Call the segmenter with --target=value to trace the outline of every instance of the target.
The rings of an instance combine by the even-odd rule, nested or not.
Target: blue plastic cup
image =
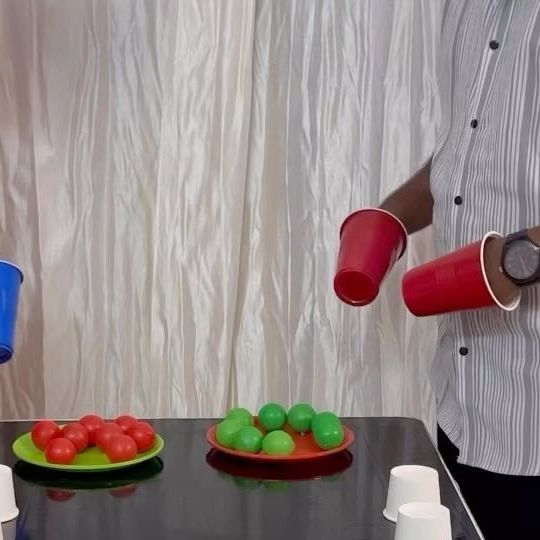
[[[13,355],[14,349],[14,343],[20,288],[23,281],[23,275],[21,270],[13,264],[7,261],[0,261],[0,364],[9,361]]]

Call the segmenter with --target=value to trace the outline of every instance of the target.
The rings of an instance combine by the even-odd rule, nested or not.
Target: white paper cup
[[[434,469],[428,467],[415,465],[404,465],[396,467],[391,470],[386,506],[383,512],[384,517],[392,522],[396,522],[399,508],[404,504],[416,502],[426,502],[440,504],[440,493],[438,472]]]
[[[0,465],[0,522],[4,523],[15,519],[19,515],[19,510],[16,505],[14,489],[13,477],[11,468],[5,465]]]
[[[450,518],[450,513],[448,508],[439,504],[419,502],[402,505],[399,509],[395,536],[395,540],[452,540]]]
[[[0,540],[16,540],[16,534],[17,520],[13,520],[3,524],[0,529],[3,533],[3,537],[0,533]]]

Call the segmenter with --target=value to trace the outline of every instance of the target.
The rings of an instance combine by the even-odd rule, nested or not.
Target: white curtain
[[[415,239],[374,305],[362,310],[342,306],[333,294],[332,283],[341,220],[352,210],[376,203],[398,185],[428,156],[434,144],[438,112],[435,70],[442,0],[1,0],[0,9],[0,256],[18,262],[25,272],[15,358],[0,368],[1,417],[72,417],[93,410],[110,416],[125,410],[144,416],[216,416],[235,402],[254,409],[267,399],[290,403],[302,399],[346,415],[407,415],[421,417],[433,426],[433,401],[427,377],[436,335],[435,322],[407,316],[400,294],[400,279],[406,266],[430,257],[430,232]]]

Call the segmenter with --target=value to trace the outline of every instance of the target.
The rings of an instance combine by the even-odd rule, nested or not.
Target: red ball
[[[116,418],[115,423],[116,423],[121,426],[124,433],[128,433],[127,432],[131,426],[135,425],[138,421],[135,417],[128,415],[123,415]]]
[[[53,438],[46,447],[45,454],[46,458],[49,463],[56,464],[68,465],[72,463],[76,454],[76,447],[70,440],[63,438]]]
[[[48,498],[56,502],[65,502],[69,500],[75,496],[75,492],[71,491],[59,490],[48,489],[46,492]]]
[[[110,490],[110,494],[115,497],[118,498],[127,498],[131,496],[136,492],[137,488],[137,486],[133,484],[127,486]]]
[[[65,426],[62,431],[63,437],[71,441],[75,446],[78,453],[82,452],[87,448],[89,440],[89,435],[87,430],[82,424],[78,423],[73,423]]]
[[[132,427],[137,427],[140,429],[145,430],[154,434],[155,434],[155,431],[153,427],[148,423],[143,421],[139,421]]]
[[[88,432],[89,438],[89,445],[95,445],[95,438],[97,430],[105,424],[104,419],[97,415],[91,414],[82,417],[79,422],[85,427]]]
[[[122,462],[129,461],[135,458],[137,454],[137,446],[134,440],[126,434],[116,434],[107,443],[105,450],[106,453],[111,462]]]
[[[53,438],[59,434],[60,430],[59,426],[53,421],[44,420],[36,423],[32,430],[31,435],[32,440],[35,446],[41,450],[45,450],[48,444]]]
[[[135,442],[139,453],[146,452],[152,449],[155,443],[156,437],[154,432],[149,430],[145,426],[141,426],[142,422],[139,422],[129,429],[127,433]]]
[[[96,446],[105,452],[108,443],[114,435],[122,434],[123,432],[122,428],[118,424],[110,422],[111,423],[106,423],[101,427],[97,431],[95,436]]]

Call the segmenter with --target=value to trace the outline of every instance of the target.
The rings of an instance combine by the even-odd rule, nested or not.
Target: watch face
[[[526,240],[518,240],[508,246],[504,262],[504,268],[509,276],[517,280],[526,280],[532,278],[538,270],[540,259],[538,250],[533,244]]]

